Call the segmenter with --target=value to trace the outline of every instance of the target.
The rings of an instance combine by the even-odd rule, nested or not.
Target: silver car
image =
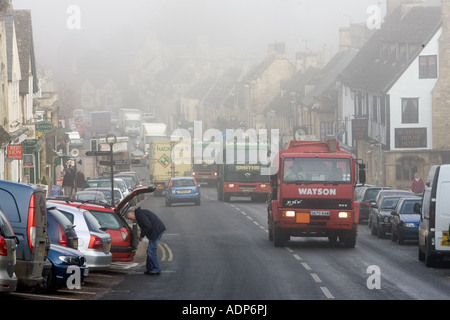
[[[78,236],[78,250],[82,252],[85,256],[87,265],[90,271],[97,270],[105,270],[109,268],[112,260],[112,255],[110,251],[112,240],[110,234],[103,230],[99,222],[89,211],[63,204],[55,203],[50,200],[47,201],[53,205],[60,211],[75,225],[75,229]]]
[[[16,256],[17,238],[14,233],[11,227],[9,222],[1,210],[0,213],[0,292],[11,292],[16,291],[18,280],[14,270],[16,263]]]
[[[74,200],[82,202],[92,202],[109,203],[109,201],[104,193],[99,191],[93,190],[82,190],[84,191],[79,191],[75,194],[74,199]]]

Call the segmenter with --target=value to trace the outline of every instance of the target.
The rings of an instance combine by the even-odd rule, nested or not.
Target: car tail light
[[[0,237],[0,256],[7,256],[7,244],[5,240],[1,235]]]
[[[60,225],[58,224],[57,224],[59,236],[58,237],[58,243],[62,246],[68,246],[68,239],[64,231]]]
[[[91,249],[103,249],[103,245],[102,240],[100,237],[93,235],[91,235],[90,238],[90,242],[88,247]]]
[[[31,197],[29,205],[28,220],[27,233],[28,239],[28,243],[31,253],[34,253],[34,250],[36,238],[36,214],[35,201],[35,197],[34,193]]]
[[[126,228],[122,227],[120,230],[121,235],[123,240],[126,241],[128,240],[128,230],[127,232]]]

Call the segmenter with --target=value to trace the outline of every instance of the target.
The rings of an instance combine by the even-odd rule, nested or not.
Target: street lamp
[[[111,180],[111,201],[113,207],[115,203],[114,194],[114,171],[113,152],[113,145],[117,142],[117,138],[114,134],[110,134],[106,137],[106,141],[110,146],[110,152]]]

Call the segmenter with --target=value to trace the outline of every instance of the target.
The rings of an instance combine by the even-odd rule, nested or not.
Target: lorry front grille
[[[348,210],[352,208],[352,204],[350,199],[327,199],[319,198],[315,199],[307,198],[309,199],[295,198],[289,199],[283,199],[283,207],[288,208],[292,208],[315,209],[329,209],[344,210]]]

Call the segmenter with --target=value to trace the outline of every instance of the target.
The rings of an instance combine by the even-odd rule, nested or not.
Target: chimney
[[[339,52],[344,51],[352,47],[351,30],[351,28],[349,27],[341,27],[339,30]]]
[[[275,42],[268,45],[268,54],[274,54],[278,57],[285,57],[286,51],[286,46],[284,42]]]
[[[12,14],[13,10],[12,5],[12,0],[0,0],[0,14]]]
[[[423,5],[424,0],[386,0],[386,16],[388,16],[392,14],[397,8],[401,7],[401,17],[403,17],[409,10],[410,9],[414,7]]]
[[[403,1],[401,0],[386,0],[386,15],[388,16],[392,14],[399,6],[400,8],[400,6]]]

